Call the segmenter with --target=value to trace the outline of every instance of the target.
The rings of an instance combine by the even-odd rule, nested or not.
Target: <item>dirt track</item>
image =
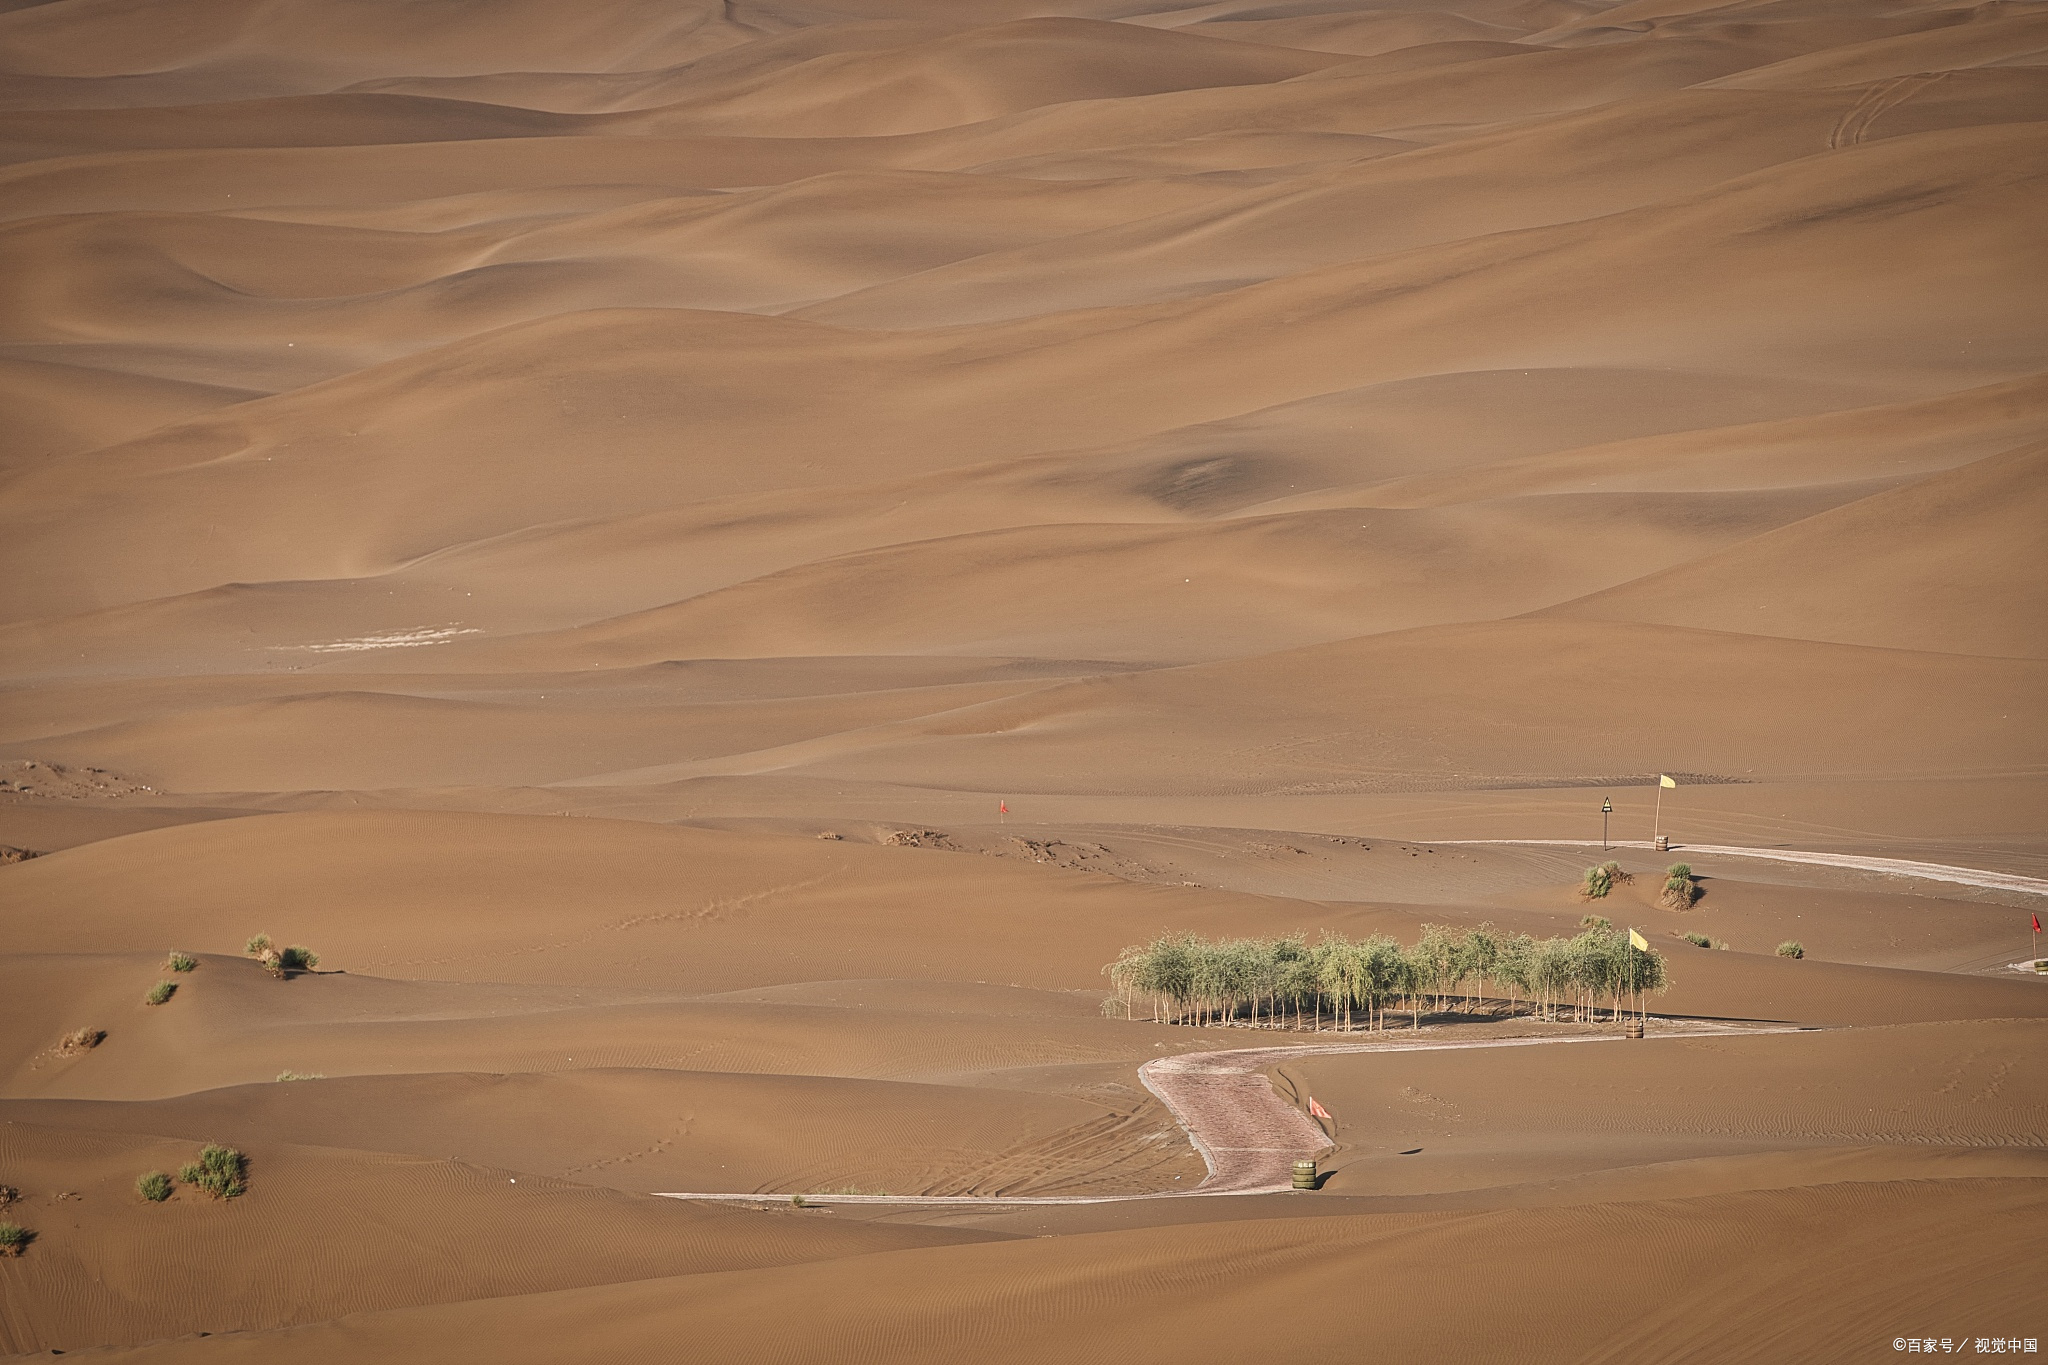
[[[1816,865],[1990,889],[2048,896],[2048,880],[1979,869],[1890,858],[1753,847],[1672,844],[1669,851],[1712,856],[1727,856]],[[1442,845],[1495,845],[1653,849],[1651,841],[1612,841],[1605,845],[1593,840],[1491,840],[1432,841]]]
[[[1264,1070],[1299,1057],[1363,1052],[1455,1050],[1624,1041],[1620,1034],[1582,1034],[1569,1036],[1427,1042],[1385,1040],[1319,1043],[1200,1052],[1152,1060],[1139,1067],[1139,1080],[1171,1111],[1207,1165],[1209,1174],[1196,1188],[1127,1195],[1023,1197],[803,1194],[806,1203],[955,1206],[1068,1205],[1112,1203],[1145,1199],[1273,1193],[1291,1189],[1291,1163],[1326,1151],[1334,1144],[1315,1121],[1274,1092]],[[1795,1028],[1744,1029],[1690,1023],[1651,1033],[1651,1038],[1695,1037],[1712,1034],[1801,1032]],[[662,1197],[740,1203],[781,1202],[786,1196],[776,1194],[663,1192]]]

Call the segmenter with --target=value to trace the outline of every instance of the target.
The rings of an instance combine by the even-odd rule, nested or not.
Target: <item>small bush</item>
[[[1680,936],[1687,942],[1697,947],[1704,948],[1711,948],[1713,944],[1709,937],[1697,932],[1688,932]]]
[[[1698,889],[1694,883],[1692,871],[1688,863],[1677,863],[1667,869],[1666,880],[1658,902],[1666,908],[1682,910],[1690,908],[1698,898]]]
[[[791,1199],[792,1206],[799,1209],[809,1207],[803,1195],[800,1193],[793,1195]]]
[[[1612,889],[1613,881],[1612,875],[1604,864],[1587,868],[1584,873],[1579,895],[1587,899],[1598,899],[1606,897]]]
[[[183,973],[193,971],[199,964],[196,958],[186,953],[173,951],[168,956],[164,965],[164,969],[172,972]]]
[[[1776,953],[1779,957],[1790,959],[1803,959],[1804,954],[1803,945],[1795,940],[1788,940],[1777,946]]]
[[[260,957],[272,948],[272,942],[267,934],[259,933],[248,939],[245,945],[245,953],[251,956]]]
[[[302,1073],[287,1069],[280,1072],[275,1080],[280,1083],[324,1078],[323,1073]]]
[[[145,994],[144,1003],[151,1006],[161,1005],[169,1000],[177,990],[177,983],[169,980],[160,980]]]
[[[0,1222],[0,1256],[13,1257],[20,1257],[35,1235],[30,1230],[11,1222]]]
[[[1612,929],[1612,923],[1607,917],[1590,914],[1581,917],[1580,928]]]
[[[79,1055],[96,1047],[105,1039],[106,1034],[104,1030],[86,1028],[76,1030],[62,1038],[54,1049],[59,1056],[70,1056]]]
[[[302,946],[297,945],[284,948],[279,955],[281,966],[284,971],[309,971],[317,968],[319,960],[318,954]]]
[[[151,1171],[137,1178],[136,1187],[138,1195],[143,1199],[150,1202],[162,1202],[168,1199],[173,1189],[173,1182],[167,1174],[159,1171]]]
[[[245,1192],[246,1157],[234,1149],[214,1144],[209,1144],[203,1148],[197,1161],[187,1163],[181,1167],[179,1174],[181,1180],[202,1190],[217,1199],[231,1199]]]

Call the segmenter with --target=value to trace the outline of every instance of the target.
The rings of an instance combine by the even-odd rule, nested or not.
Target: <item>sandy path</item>
[[[1299,1057],[1363,1052],[1456,1050],[1624,1041],[1618,1033],[1433,1042],[1373,1041],[1336,1042],[1211,1051],[1155,1059],[1139,1066],[1139,1079],[1173,1114],[1208,1167],[1208,1175],[1196,1188],[1125,1195],[1017,1197],[804,1194],[806,1203],[942,1206],[1079,1205],[1162,1198],[1273,1193],[1291,1189],[1291,1163],[1326,1152],[1333,1144],[1317,1124],[1274,1091],[1263,1070]],[[1659,1038],[1807,1031],[1799,1028],[1745,1028],[1690,1023],[1652,1036]],[[742,1203],[782,1202],[787,1196],[755,1193],[662,1193],[660,1197]]]
[[[1890,858],[1753,847],[1673,844],[1669,851],[1703,855],[1740,857],[1824,866],[2028,894],[2048,896],[2048,880],[1979,869]],[[1441,846],[1472,845],[1495,845],[1653,849],[1651,841],[1612,841],[1605,845],[1591,840],[1490,839],[1423,841]]]

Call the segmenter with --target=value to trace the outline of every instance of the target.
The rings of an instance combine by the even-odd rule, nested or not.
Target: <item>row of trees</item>
[[[1628,1000],[1669,988],[1663,955],[1634,947],[1624,933],[1598,923],[1575,936],[1543,939],[1501,933],[1488,924],[1466,931],[1428,924],[1412,947],[1380,934],[1356,941],[1329,933],[1312,945],[1301,936],[1211,941],[1188,933],[1163,935],[1148,944],[1131,946],[1104,969],[1117,994],[1109,1009],[1133,1019],[1145,1010],[1153,1021],[1213,1025],[1247,1022],[1254,1027],[1384,1029],[1388,1011],[1407,1013],[1416,1027],[1423,1012],[1530,1011],[1554,1020],[1568,1004],[1579,1020],[1593,1020],[1602,1001],[1617,1018]]]

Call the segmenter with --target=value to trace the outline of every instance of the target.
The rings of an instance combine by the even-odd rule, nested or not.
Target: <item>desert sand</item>
[[[1831,1362],[2048,1336],[2048,977],[2029,971],[2048,875],[2048,22],[2038,3],[1607,0],[818,0],[0,0],[0,1219],[33,1235],[0,1265],[0,1353],[144,1362],[1183,1362],[1192,1358],[1556,1362]],[[1433,1003],[1376,1034],[1125,1015],[1104,966],[1155,936],[1573,935],[1589,913],[1644,932],[1670,973],[1640,1041],[1610,1017]],[[1191,1055],[1261,1047],[1201,1117],[1153,1084]],[[138,1193],[213,1142],[243,1154],[244,1191]],[[1256,1151],[1220,1176],[1182,1120]],[[313,948],[318,965],[273,974],[244,944]],[[1634,877],[1589,903],[1580,874],[1608,856]],[[1315,1191],[1268,1189],[1301,1154],[1321,1163]],[[1675,859],[1697,874],[1689,908],[1659,898]],[[1881,858],[2002,876],[1901,876]],[[1747,848],[1841,855],[1837,864],[1747,858]]]

